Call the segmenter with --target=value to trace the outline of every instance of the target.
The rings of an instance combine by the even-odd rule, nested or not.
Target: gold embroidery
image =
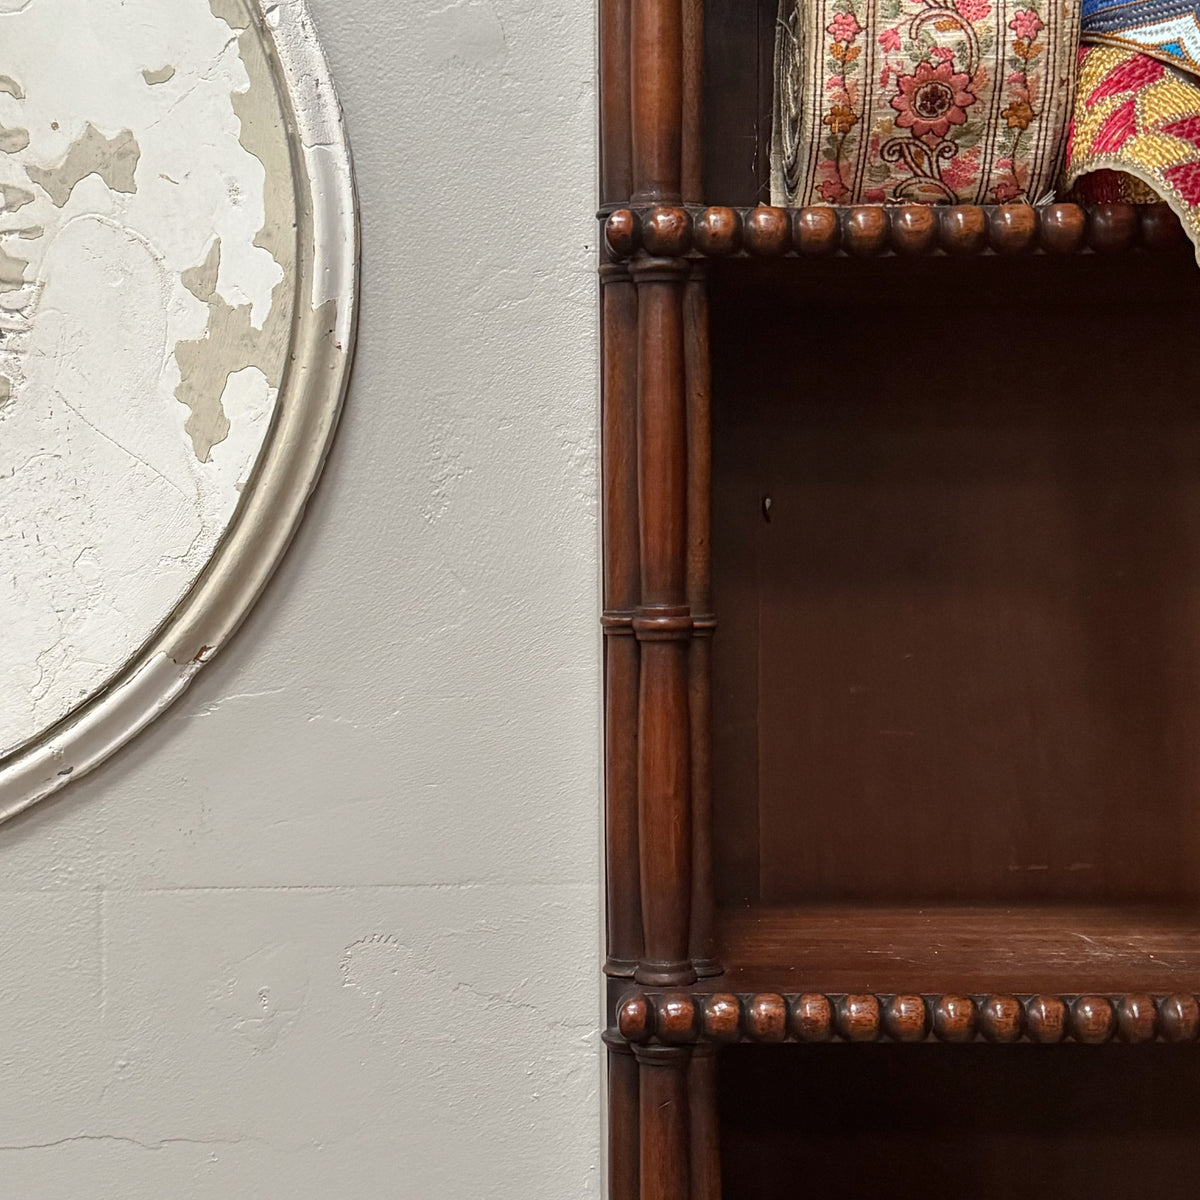
[[[1170,67],[1136,52],[1108,46],[1089,47],[1082,56],[1064,184],[1082,199],[1096,198],[1086,178],[1097,172],[1117,172],[1128,184],[1117,183],[1133,199],[1163,199],[1176,213],[1200,255],[1200,86]]]

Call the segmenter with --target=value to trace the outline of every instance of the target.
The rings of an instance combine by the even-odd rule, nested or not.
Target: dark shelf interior
[[[1200,324],[1200,278],[1192,264],[1146,254],[1118,258],[828,261],[785,272],[780,264],[722,263],[713,272],[715,595],[721,630],[714,644],[714,774],[717,901],[738,919],[724,927],[731,990],[1196,990],[1200,970],[1200,782],[1200,368],[1183,353]],[[779,943],[767,956],[750,946],[746,911],[775,923]]]
[[[769,154],[772,106],[774,37],[779,0],[705,0],[704,193],[706,203],[743,206],[769,203]]]
[[[831,1200],[884,1196],[905,1200],[1006,1200],[1016,1196],[1121,1200],[1134,1195],[1153,1195],[1159,1200],[1190,1200],[1200,1187],[1200,1047],[972,1046],[736,1047],[720,1052],[723,1200],[751,1200],[813,1194]]]

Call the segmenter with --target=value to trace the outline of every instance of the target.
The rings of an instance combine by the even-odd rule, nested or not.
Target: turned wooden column
[[[707,263],[694,263],[684,291],[684,331],[687,425],[687,597],[694,631],[689,653],[689,694],[690,778],[693,843],[690,955],[696,975],[707,978],[721,974],[714,947],[714,892],[712,847],[711,670],[712,639],[717,625],[712,610],[712,551],[711,542],[712,432]]]
[[[704,0],[682,0],[682,81],[681,192],[683,201],[688,204],[703,204],[703,167],[702,144],[703,112]]]
[[[637,293],[627,264],[602,265],[602,417],[605,679],[605,749],[608,954],[604,971],[610,976],[631,978],[643,951],[638,819],[638,698],[640,683],[640,654],[632,623],[640,598],[638,467]]]
[[[691,1150],[688,1089],[688,1068],[692,1053],[691,1047],[655,1046],[635,1047],[639,1071],[640,1143],[640,1200],[691,1200]]]
[[[633,162],[631,112],[631,89],[630,0],[601,0],[599,40],[600,98],[600,197],[602,210],[627,204],[631,199]]]
[[[640,1200],[640,1141],[639,1066],[632,1048],[615,1033],[607,1033],[604,1039],[609,1048],[608,1061],[609,1163],[608,1180],[608,1200]]]
[[[627,278],[613,263],[604,266],[606,688],[609,869],[609,973],[620,976],[635,957],[634,979],[650,987],[685,987],[697,979],[693,955],[711,967],[711,907],[698,903],[699,924],[692,924],[694,876],[711,881],[709,838],[693,839],[693,792],[707,760],[707,702],[701,680],[708,678],[704,652],[693,658],[692,598],[706,598],[705,569],[694,571],[691,529],[707,547],[706,517],[697,525],[692,510],[702,507],[688,489],[698,455],[700,486],[708,489],[707,321],[698,341],[685,332],[704,310],[703,283],[686,260],[689,219],[678,204],[700,201],[700,99],[703,32],[702,0],[601,0],[602,207],[674,205],[627,264]],[[610,1164],[614,1200],[631,1200],[631,1153],[638,1154],[637,1200],[691,1200],[694,1149],[690,1134],[692,1049],[675,1045],[635,1046],[635,1081],[610,1032],[610,1122],[614,1144]],[[636,798],[636,827],[627,822],[631,796]],[[631,1098],[637,1099],[636,1129],[630,1129]],[[703,1086],[712,1073],[703,1066],[695,1078]],[[633,474],[628,451],[632,440],[637,452]],[[636,732],[630,736],[629,713],[636,713]],[[637,894],[640,913],[628,902]]]
[[[690,1168],[691,1200],[721,1200],[717,1071],[716,1049],[710,1044],[701,1044],[694,1048],[688,1071]]]
[[[644,950],[635,978],[657,987],[689,984],[696,978],[690,959],[692,841],[689,682],[691,619],[687,598],[687,445],[683,315],[683,291],[690,267],[682,259],[638,259],[630,266],[638,291],[639,400],[639,465],[641,600],[632,624],[640,645],[638,769],[640,860]]]
[[[683,0],[631,0],[631,98],[633,179],[633,202],[638,203],[678,203],[682,195],[683,94]]]

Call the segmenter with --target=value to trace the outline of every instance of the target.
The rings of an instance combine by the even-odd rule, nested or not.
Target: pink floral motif
[[[914,74],[901,77],[898,81],[900,93],[891,100],[891,107],[897,111],[896,126],[911,129],[914,137],[921,138],[931,133],[937,139],[944,138],[952,125],[963,125],[966,121],[966,109],[975,103],[976,96],[966,88],[970,80],[965,72],[955,72],[953,62],[943,61],[936,68],[929,62],[919,63]]]
[[[835,203],[848,194],[848,189],[839,180],[835,179],[823,182],[818,189],[820,195],[826,203]]]
[[[886,192],[881,188],[872,188],[866,190],[864,194],[864,202],[870,204],[881,204],[885,202],[886,198]]]
[[[931,52],[933,56],[944,61],[948,61],[953,60],[954,52],[950,47],[942,46],[935,46]]]
[[[973,24],[984,21],[991,12],[991,4],[984,0],[957,0],[956,9],[964,19]]]
[[[971,186],[974,182],[978,173],[979,150],[975,148],[961,153],[946,163],[942,170],[942,178],[945,184],[956,191]]]
[[[1033,9],[1023,9],[1017,11],[1007,26],[1016,33],[1018,38],[1032,42],[1038,32],[1044,28],[1044,23]]]
[[[1001,172],[1012,172],[1014,168],[1012,157],[1003,157],[996,160],[994,166],[996,171]]]
[[[893,27],[886,28],[878,39],[879,44],[887,51],[896,51],[900,49],[902,44],[901,38],[897,30]]]
[[[861,31],[862,27],[853,13],[837,13],[826,30],[836,42],[852,43]]]
[[[993,191],[996,202],[1001,204],[1009,202],[1018,198],[1021,194],[1021,190],[1019,186],[1013,182],[1009,181],[1005,181],[996,185]]]
[[[845,85],[843,76],[839,75],[833,75],[827,81],[826,86],[827,90],[834,91],[840,91],[844,89]]]

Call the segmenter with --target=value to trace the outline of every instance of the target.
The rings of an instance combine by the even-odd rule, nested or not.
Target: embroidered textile
[[[1085,188],[1084,178],[1095,172],[1113,171],[1130,176],[1153,191],[1174,210],[1200,254],[1200,84],[1193,78],[1143,54],[1109,46],[1088,46],[1081,51],[1079,81],[1068,144],[1064,185]]]
[[[1162,203],[1162,198],[1144,182],[1127,173],[1103,169],[1081,176],[1069,190],[1064,198],[1079,204],[1109,204],[1114,203],[1145,204]]]
[[[1200,76],[1200,8],[1195,0],[1082,0],[1082,39],[1086,42],[1121,46],[1141,52]]]
[[[907,202],[988,203],[1039,199],[1054,183],[1060,166],[1075,77],[1080,15],[1079,0],[781,0],[776,49],[775,116],[772,153],[772,204]]]

